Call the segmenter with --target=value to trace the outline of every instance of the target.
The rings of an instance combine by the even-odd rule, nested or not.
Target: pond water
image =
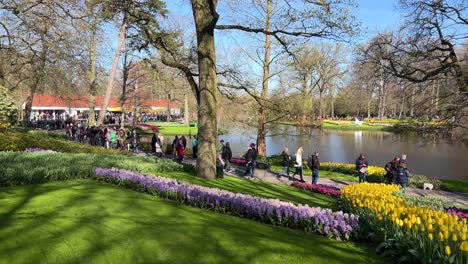
[[[322,162],[326,161],[348,163],[354,163],[360,152],[365,154],[370,164],[382,167],[395,156],[403,153],[407,153],[407,165],[411,173],[420,174],[441,179],[447,179],[468,180],[468,147],[461,142],[452,142],[434,137],[429,138],[418,135],[404,135],[381,131],[322,130],[309,128],[289,126],[280,126],[268,134],[267,141],[267,156],[281,153],[284,147],[288,147],[292,155],[301,145],[304,149],[304,156],[309,155],[315,150],[320,150],[320,158]],[[230,143],[234,156],[240,156],[247,150],[250,143],[256,143],[256,131],[230,128],[228,135],[220,136],[218,140],[223,139]]]

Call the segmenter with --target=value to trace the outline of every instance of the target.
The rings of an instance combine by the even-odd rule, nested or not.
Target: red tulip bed
[[[135,127],[138,127],[143,129],[155,131],[159,131],[159,128],[157,126],[146,124],[136,124]]]
[[[330,196],[338,197],[341,195],[341,191],[339,188],[332,186],[329,185],[315,184],[304,183],[299,181],[295,181],[290,185],[294,187],[312,191]]]
[[[234,157],[230,159],[230,163],[239,165],[244,166],[246,166],[246,160],[244,158],[240,158]],[[269,169],[270,165],[266,163],[262,162],[256,161],[257,167],[259,169]]]

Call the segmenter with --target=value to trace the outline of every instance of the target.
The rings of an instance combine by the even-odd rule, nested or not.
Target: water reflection
[[[278,126],[270,132],[267,138],[267,155],[279,154],[286,146],[293,154],[301,145],[304,149],[304,154],[309,155],[316,150],[321,151],[321,161],[327,161],[353,163],[361,151],[365,154],[372,165],[382,166],[396,155],[403,153],[408,154],[408,166],[411,172],[444,179],[466,179],[468,175],[468,147],[462,144],[451,143],[433,136],[427,138],[420,136],[397,134],[379,131],[321,130],[303,127],[283,126]],[[248,145],[256,140],[255,130],[229,129],[230,134],[220,137],[230,142],[235,156],[240,156],[248,149]]]

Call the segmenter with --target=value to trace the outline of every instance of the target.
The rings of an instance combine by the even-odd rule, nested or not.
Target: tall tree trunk
[[[189,115],[188,98],[187,94],[184,94],[184,120],[186,125],[190,124],[189,123]]]
[[[125,126],[125,106],[127,99],[127,90],[128,80],[129,70],[130,68],[127,62],[128,60],[128,54],[126,46],[125,48],[123,61],[122,84],[122,94],[120,99],[121,105],[121,122],[120,127],[123,129]]]
[[[403,96],[402,98],[400,111],[399,114],[399,119],[403,118],[402,117],[403,111],[404,113],[405,102],[406,96]]]
[[[311,107],[311,99],[308,95],[307,87],[308,89],[307,80],[307,76],[304,74],[302,77],[301,83],[302,87],[302,102],[303,106],[302,113],[303,116],[306,116],[310,115]]]
[[[90,95],[89,100],[89,116],[88,125],[95,125],[96,122],[95,117],[95,104],[96,88],[96,84],[97,76],[96,78],[97,52],[97,41],[96,37],[97,29],[97,18],[93,16],[93,21],[91,27],[91,43],[90,48],[91,62],[91,66],[89,74],[90,82],[89,93]]]
[[[263,75],[262,86],[261,101],[258,118],[257,148],[258,155],[262,156],[266,156],[266,112],[267,110],[265,104],[268,94],[268,87],[270,75],[269,72],[270,61],[271,45],[271,35],[265,33],[265,54],[263,64]],[[272,5],[272,0],[267,0],[265,31],[270,31],[271,27]]]
[[[113,89],[114,81],[116,74],[119,60],[122,47],[126,37],[127,23],[127,19],[125,14],[124,16],[120,30],[118,43],[111,70],[106,89],[106,93],[100,111],[97,123],[98,125],[103,124],[104,118],[105,118],[111,95]]]
[[[386,85],[384,82],[384,87],[382,93],[382,101],[381,118],[379,119],[383,120],[385,118],[386,112],[385,113],[386,109],[386,93],[387,95],[386,90]]]
[[[412,87],[411,98],[410,113],[410,117],[414,117],[414,113],[415,97],[415,86],[413,83]]]
[[[439,111],[438,113],[439,103],[439,94],[440,86],[440,82],[438,79],[437,81],[436,93],[435,98],[435,114],[438,115]]]
[[[41,32],[41,43],[42,47],[38,57],[39,61],[38,66],[34,67],[33,74],[33,84],[29,88],[29,95],[27,96],[25,108],[25,115],[24,117],[26,122],[29,122],[31,118],[32,106],[34,94],[40,90],[39,87],[44,78],[44,72],[46,64],[46,59],[48,52],[49,48],[46,39],[48,28],[43,32]]]
[[[434,82],[433,80],[432,94],[431,99],[431,103],[430,105],[431,107],[432,116],[433,118],[436,114],[435,105],[435,96],[436,92],[437,80],[435,80]]]
[[[24,115],[23,119],[25,122],[29,122],[31,120],[32,104],[34,93],[31,93],[27,96],[25,104]]]
[[[322,119],[323,113],[323,93],[324,89],[319,89],[319,118]]]
[[[6,87],[5,86],[5,74],[3,66],[3,63],[0,63],[0,86]],[[3,49],[1,43],[0,44],[0,61],[3,61],[4,57],[3,53]]]
[[[167,121],[171,121],[171,107],[172,99],[171,94],[168,94],[168,100],[167,115]]]
[[[335,117],[334,116],[334,94],[333,94],[334,92],[332,86],[330,86],[330,92],[331,108],[331,118]]]
[[[384,82],[382,74],[380,77],[379,84],[379,95],[378,112],[378,119],[381,120],[382,120],[383,113],[383,107],[384,89]]]
[[[217,127],[217,92],[216,57],[214,29],[219,16],[216,12],[217,0],[191,0],[194,19],[196,27],[197,39],[197,49],[199,74],[198,101],[198,120],[199,124],[198,137],[198,154],[196,166],[196,172],[199,177],[210,179],[216,179],[216,149]]]

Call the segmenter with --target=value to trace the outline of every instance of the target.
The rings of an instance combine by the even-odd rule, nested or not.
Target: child
[[[405,189],[409,181],[409,172],[407,168],[406,167],[406,162],[400,162],[398,167],[397,174],[397,181],[403,190],[403,193],[405,193]]]

